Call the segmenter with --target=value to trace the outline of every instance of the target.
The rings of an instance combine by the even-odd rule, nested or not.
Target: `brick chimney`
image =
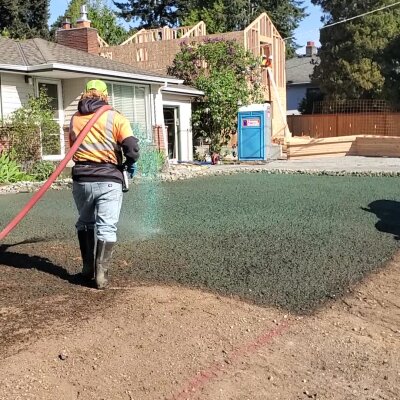
[[[308,57],[312,57],[316,55],[317,55],[318,51],[316,45],[315,47],[315,42],[311,41],[309,41],[307,42],[306,51],[306,56]]]
[[[87,8],[84,4],[81,8],[81,17],[76,22],[76,27],[72,27],[69,18],[66,18],[61,28],[56,32],[56,39],[57,43],[66,46],[79,50],[98,55],[99,53],[98,33],[96,29],[90,27],[91,22],[87,17]]]

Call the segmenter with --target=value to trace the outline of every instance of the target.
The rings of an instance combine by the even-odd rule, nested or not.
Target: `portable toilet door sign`
[[[238,113],[238,159],[245,161],[261,161],[267,159],[267,147],[270,143],[270,105],[266,103],[267,104],[254,104],[249,106],[241,107]]]

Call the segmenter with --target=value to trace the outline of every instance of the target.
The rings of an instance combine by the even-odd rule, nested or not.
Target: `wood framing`
[[[317,139],[294,137],[287,141],[287,155],[288,159],[301,159],[327,157],[340,157],[348,155],[359,156],[388,157],[400,157],[400,137],[374,136],[354,135],[356,136],[346,136]]]
[[[122,43],[121,42],[121,46],[133,43],[137,44],[140,43],[149,43],[153,42],[180,39],[202,36],[206,36],[206,27],[205,23],[201,21],[197,25],[193,26],[188,26],[184,27],[174,28],[165,27],[157,29],[148,29],[150,30],[142,29],[140,30],[133,35]]]
[[[263,13],[250,24],[245,30],[211,35],[206,35],[206,26],[203,21],[192,27],[165,28],[146,30],[142,29],[118,46],[110,46],[100,49],[100,54],[105,57],[149,71],[165,74],[179,51],[182,40],[187,40],[200,42],[206,39],[219,38],[227,40],[235,40],[260,59],[260,68],[262,64],[262,56],[272,56],[272,62],[269,73],[265,68],[262,72],[262,82],[265,101],[270,102],[272,106],[272,134],[274,138],[283,138],[288,132],[286,118],[286,84],[285,69],[286,49],[285,42],[266,13]]]
[[[280,35],[278,31],[266,13],[263,13],[256,19],[243,31],[244,39],[244,47],[251,52],[257,57],[272,57],[272,62],[269,74],[266,68],[262,70],[262,80],[264,91],[265,100],[271,102],[272,106],[272,131],[274,137],[281,137],[286,136],[291,132],[287,129],[286,114],[286,80],[285,71],[286,49],[285,42]]]

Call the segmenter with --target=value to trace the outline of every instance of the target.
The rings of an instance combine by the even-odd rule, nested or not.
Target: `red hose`
[[[0,240],[3,240],[27,214],[45,193],[67,165],[93,125],[104,112],[112,109],[111,105],[106,105],[99,108],[88,122],[80,133],[63,160],[60,163],[48,179],[27,203],[24,207],[4,229],[0,233]]]

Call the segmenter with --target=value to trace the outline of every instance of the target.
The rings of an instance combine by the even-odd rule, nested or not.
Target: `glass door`
[[[180,159],[179,148],[179,142],[178,121],[177,114],[178,110],[175,106],[174,108],[164,107],[163,111],[164,113],[164,123],[167,129],[168,135],[167,137],[168,141],[168,159]]]

